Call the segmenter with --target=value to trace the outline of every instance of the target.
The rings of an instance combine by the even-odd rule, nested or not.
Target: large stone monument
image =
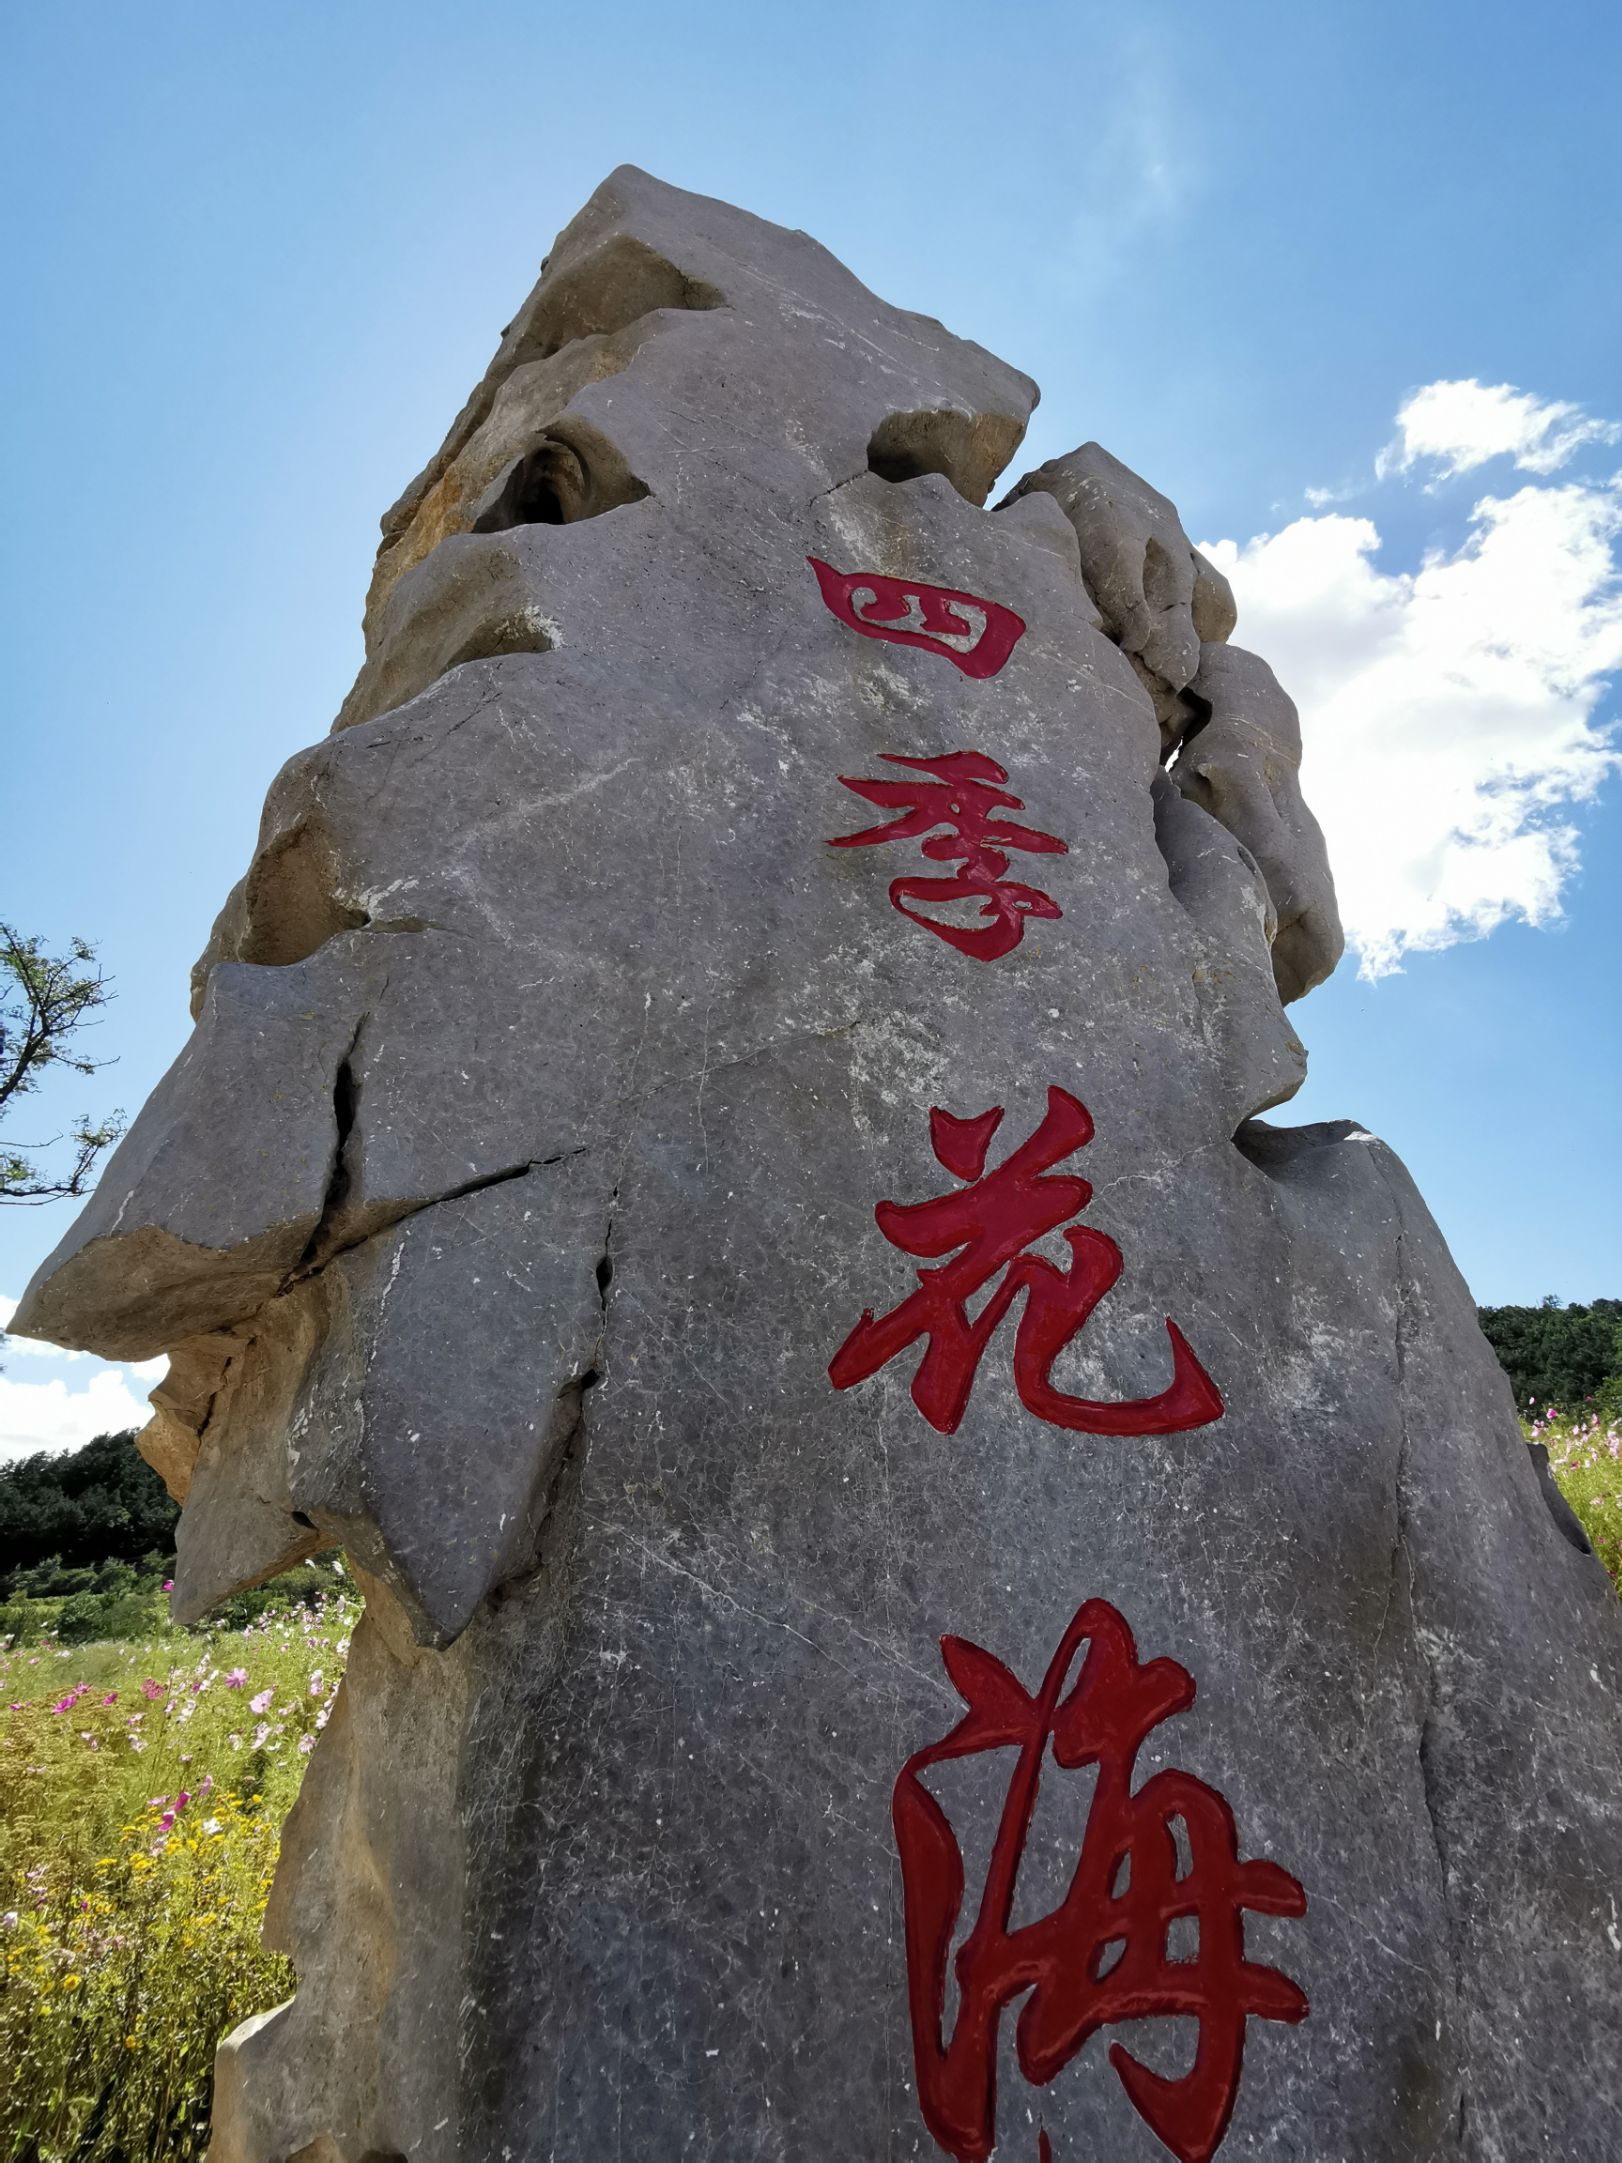
[[[297,1995],[229,2038],[219,2060],[215,2163],[880,2163],[880,2159],[1604,2162],[1622,2152],[1622,1610],[1529,1456],[1465,1288],[1401,1165],[1359,1126],[1271,1123],[1305,1071],[1284,1006],[1333,968],[1340,936],[1320,835],[1299,793],[1296,713],[1262,661],[1230,644],[1233,601],[1164,498],[1092,443],[985,504],[1037,397],[1028,379],[928,319],[886,307],[808,238],[621,169],[568,227],[443,448],[385,519],[361,673],[329,739],[289,762],[196,975],[196,1028],[13,1325],[114,1357],[172,1356],[142,1448],[182,1499],[179,1615],[341,1542],[368,1596],[342,1695],[288,1827],[267,1930],[298,1967]]]

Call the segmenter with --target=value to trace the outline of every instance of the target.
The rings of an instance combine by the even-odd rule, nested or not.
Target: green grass
[[[1602,1409],[1568,1413],[1551,1408],[1523,1423],[1529,1438],[1547,1446],[1551,1470],[1618,1591],[1622,1594],[1622,1418],[1608,1416]]]
[[[291,1969],[258,1945],[282,1822],[336,1691],[359,1601],[340,1593],[309,1607],[270,1611],[246,1627],[191,1633],[165,1628],[145,1642],[62,1646],[49,1639],[0,1650],[0,2156],[36,2163],[189,2163],[204,2152],[212,2062],[220,2037],[245,2016],[280,2002],[292,1989]]]

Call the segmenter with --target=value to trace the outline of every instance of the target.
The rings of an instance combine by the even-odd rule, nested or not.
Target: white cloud
[[[110,1363],[24,1337],[0,1335],[0,1432],[0,1462],[39,1451],[74,1450],[97,1435],[145,1426],[151,1414],[143,1396],[168,1370],[165,1356],[138,1363]],[[21,1381],[10,1371],[17,1357],[57,1362],[71,1369],[69,1376]],[[0,1293],[0,1333],[8,1326],[18,1301]]]
[[[66,1381],[20,1382],[0,1371],[0,1462],[35,1452],[73,1450],[98,1435],[144,1426],[150,1415],[146,1404],[134,1394],[122,1368],[103,1365],[80,1387],[70,1388]]]
[[[1425,460],[1434,464],[1443,478],[1467,473],[1497,456],[1510,455],[1518,469],[1545,477],[1563,467],[1584,444],[1622,440],[1622,425],[1586,416],[1581,406],[1561,401],[1543,401],[1508,384],[1489,386],[1473,378],[1432,382],[1413,393],[1397,412],[1397,437],[1375,459],[1378,476],[1406,473]]]
[[[1622,531],[1622,493],[1573,480],[1478,501],[1457,547],[1432,551],[1414,573],[1382,571],[1374,561],[1381,539],[1372,520],[1336,514],[1301,518],[1274,535],[1204,545],[1235,584],[1242,642],[1266,656],[1302,711],[1306,792],[1325,829],[1348,935],[1369,978],[1397,969],[1405,952],[1440,949],[1516,918],[1541,926],[1559,915],[1562,887],[1577,865],[1577,833],[1568,814],[1622,764],[1594,716],[1608,675],[1622,667],[1622,603],[1615,546]]]

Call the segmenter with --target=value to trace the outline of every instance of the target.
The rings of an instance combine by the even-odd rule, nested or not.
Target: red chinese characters
[[[985,1169],[989,1145],[1004,1115],[1000,1107],[967,1119],[933,1108],[929,1121],[935,1157],[964,1187],[911,1205],[882,1200],[873,1214],[889,1243],[912,1256],[952,1258],[917,1272],[917,1289],[886,1315],[866,1311],[830,1363],[829,1377],[840,1390],[862,1382],[922,1338],[925,1348],[909,1387],[916,1406],[939,1432],[953,1433],[963,1417],[981,1358],[1010,1308],[1024,1295],[1014,1343],[1014,1379],[1019,1398],[1036,1417],[1070,1431],[1123,1436],[1171,1433],[1208,1424],[1223,1415],[1223,1398],[1175,1323],[1165,1320],[1173,1355],[1172,1382],[1157,1395],[1130,1401],[1093,1401],[1063,1393],[1050,1380],[1053,1365],[1122,1273],[1122,1252],[1111,1238],[1087,1226],[1073,1225],[1063,1233],[1072,1255],[1068,1269],[1026,1249],[1079,1213],[1091,1199],[1090,1183],[1076,1175],[1051,1176],[1052,1168],[1091,1140],[1095,1126],[1083,1103],[1061,1087],[1051,1087],[1045,1116],[1034,1133],[989,1173]],[[971,1321],[967,1305],[999,1277],[999,1281]]]
[[[839,777],[843,785],[870,802],[903,814],[887,823],[834,839],[829,846],[851,848],[923,837],[922,854],[936,862],[959,862],[962,868],[952,876],[896,878],[889,886],[890,903],[900,912],[970,957],[988,961],[1004,956],[1020,943],[1027,917],[1057,919],[1062,913],[1051,897],[1034,886],[1007,879],[1008,851],[1067,854],[1069,844],[1055,836],[996,816],[999,811],[1024,809],[1023,800],[999,786],[1010,778],[1004,768],[979,751],[957,751],[932,759],[881,753],[885,761],[931,777],[926,780]],[[908,899],[939,904],[980,898],[982,926],[959,927],[920,913],[906,904]]]
[[[827,607],[840,621],[863,636],[920,647],[943,655],[965,674],[977,680],[992,677],[1003,667],[1025,628],[1024,620],[1003,605],[969,593],[871,572],[840,573],[818,558],[808,557]]]
[[[1235,1816],[1222,1794],[1180,1769],[1159,1770],[1133,1792],[1135,1757],[1154,1728],[1194,1703],[1196,1685],[1184,1667],[1166,1657],[1140,1663],[1130,1627],[1110,1604],[1091,1599],[1076,1613],[1034,1695],[992,1654],[959,1638],[942,1640],[945,1668],[967,1709],[955,1728],[908,1759],[893,1788],[892,1815],[903,1880],[908,1991],[920,2106],[934,2140],[959,2163],[984,2163],[996,2146],[996,2067],[1003,2012],[1022,1996],[1014,2033],[1019,2070],[1034,2087],[1049,2083],[1102,2027],[1123,2021],[1182,2016],[1198,2023],[1192,2067],[1178,2079],[1156,2073],[1114,2042],[1108,2056],[1133,2106],[1179,2163],[1208,2163],[1225,2136],[1238,2093],[1249,2017],[1296,2024],[1309,2012],[1304,1992],[1279,1970],[1246,1960],[1244,1911],[1298,1919],[1308,1906],[1300,1882],[1270,1860],[1240,1861]],[[1078,1836],[1079,1856],[1062,1901],[1047,1914],[1014,1926],[1019,1874],[1049,1751],[1061,1772],[1098,1771]],[[945,1762],[1003,1749],[1016,1751],[975,1917],[952,1957],[965,1890],[964,1858],[952,1825],[923,1776]],[[949,2033],[946,2024],[949,1962],[958,1986]]]

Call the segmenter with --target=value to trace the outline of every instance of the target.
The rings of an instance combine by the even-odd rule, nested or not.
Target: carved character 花
[[[1106,1234],[1074,1224],[1063,1233],[1073,1255],[1068,1270],[1026,1249],[1087,1206],[1091,1183],[1075,1175],[1049,1176],[1052,1168],[1091,1140],[1095,1128],[1086,1107],[1066,1089],[1049,1088],[1046,1114],[1034,1134],[987,1174],[988,1146],[1004,1115],[1001,1106],[969,1119],[935,1108],[929,1117],[936,1159],[966,1186],[910,1205],[881,1200],[873,1214],[886,1240],[911,1256],[952,1258],[917,1272],[918,1288],[882,1317],[867,1309],[829,1365],[830,1378],[839,1390],[861,1383],[922,1337],[927,1345],[910,1385],[913,1402],[938,1432],[953,1433],[962,1420],[979,1363],[992,1336],[1021,1293],[1026,1297],[1014,1344],[1014,1377],[1019,1398],[1036,1417],[1069,1431],[1125,1436],[1171,1433],[1208,1424],[1222,1416],[1223,1398],[1174,1321],[1165,1319],[1173,1354],[1173,1380],[1158,1395],[1130,1401],[1094,1401],[1069,1395],[1052,1385],[1051,1368],[1122,1273],[1122,1250]],[[1001,1272],[1002,1280],[971,1321],[967,1304]]]

